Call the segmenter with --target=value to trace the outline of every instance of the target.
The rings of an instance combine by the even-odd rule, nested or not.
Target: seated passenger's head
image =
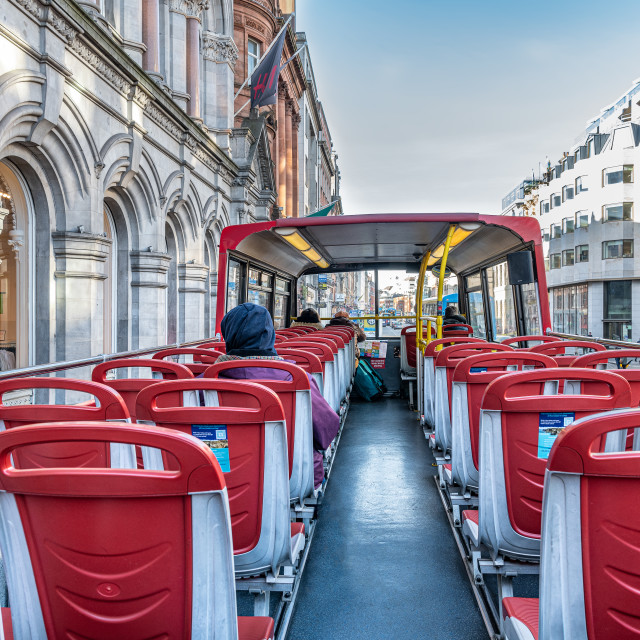
[[[310,323],[316,323],[321,322],[317,312],[313,309],[309,308],[302,311],[299,315],[296,320],[297,322]]]
[[[334,316],[334,318],[349,318],[349,314],[348,312],[344,310],[339,310],[341,311],[336,312]]]
[[[455,305],[450,305],[446,307],[445,312],[445,318],[449,318],[455,315],[457,315],[457,309]]]
[[[277,354],[274,348],[275,338],[275,332],[272,319],[268,310],[261,306],[250,303],[244,303],[229,311],[223,318],[221,324],[221,331],[226,344],[226,351],[227,355],[248,356],[276,356]]]

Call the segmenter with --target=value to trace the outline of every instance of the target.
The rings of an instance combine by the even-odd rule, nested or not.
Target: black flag
[[[277,41],[251,75],[251,108],[274,104],[277,102],[277,86],[280,69],[280,64],[284,42],[286,34],[286,30],[284,28]]]

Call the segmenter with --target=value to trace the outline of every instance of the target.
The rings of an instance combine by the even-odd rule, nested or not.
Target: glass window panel
[[[525,334],[536,335],[540,333],[541,329],[539,310],[538,291],[536,282],[521,285],[522,298],[524,310]]]
[[[632,183],[633,181],[633,165],[625,165],[623,168],[623,182],[626,183]]]
[[[247,296],[247,301],[252,303],[258,305],[269,308],[269,299],[270,293],[265,291],[249,289]]]
[[[489,307],[493,328],[493,334],[495,339],[500,340],[504,338],[517,335],[516,314],[515,316],[513,297],[513,288],[510,284],[505,284],[506,280],[502,275],[506,270],[506,262],[504,262],[486,269],[489,295]]]
[[[466,279],[466,290],[470,290],[482,287],[481,286],[481,277],[480,273],[470,275]]]
[[[631,320],[631,280],[615,281],[611,280],[604,283],[605,291],[605,299],[604,320]]]
[[[575,262],[589,262],[589,245],[578,245],[575,250]]]
[[[256,269],[249,269],[249,285],[259,285],[259,271]]]
[[[260,273],[260,279],[261,285],[262,287],[271,288],[272,280],[272,275],[264,273]]]
[[[417,274],[409,273],[404,270],[378,270],[378,284],[379,314],[385,318],[379,321],[378,336],[399,336],[403,327],[415,324],[415,309]],[[425,279],[425,285],[423,291],[423,305],[422,312],[426,315],[435,315],[436,308],[437,281],[429,272]],[[445,306],[448,298],[453,304],[457,304],[457,277],[445,279],[443,298]],[[414,316],[404,319],[400,316]]]
[[[540,208],[541,214],[544,214],[549,213],[550,208],[550,204],[549,201],[542,201],[540,204]]]
[[[297,311],[298,315],[304,308],[312,308],[316,310],[323,322],[328,321],[338,310],[345,310],[349,313],[352,320],[364,327],[368,335],[375,335],[375,319],[365,325],[365,320],[356,320],[360,316],[375,315],[375,273],[372,269],[367,271],[341,272],[303,275],[298,279],[297,288]]]
[[[571,218],[567,217],[569,218],[564,218],[562,222],[563,228],[563,233],[565,234],[574,232],[574,228],[575,220],[572,216]]]
[[[275,285],[275,290],[278,292],[289,292],[289,281],[281,278],[276,278]]]
[[[587,336],[589,332],[588,327],[588,284],[577,285],[577,301],[578,323],[579,335]]]
[[[633,215],[633,203],[630,202],[620,203],[621,204],[605,205],[603,208],[603,221],[608,222],[627,220],[631,220]]]
[[[607,241],[602,243],[602,259],[612,259],[624,257],[633,257],[633,240],[616,240],[614,241]]]
[[[552,239],[556,239],[561,237],[561,226],[558,224],[555,224],[551,225],[551,237]]]
[[[273,320],[275,329],[284,328],[286,325],[286,315],[288,307],[288,296],[280,294],[276,294],[274,298],[274,307]]]
[[[550,269],[557,269],[561,268],[561,254],[557,253],[553,254],[550,254]]]
[[[587,176],[581,176],[576,178],[575,185],[575,193],[576,195],[580,193],[588,191],[587,182]]]
[[[563,197],[563,201],[566,201],[574,198],[574,187],[572,186],[564,186],[562,195]]]
[[[242,275],[242,271],[243,265],[233,260],[230,259],[228,273],[227,294],[227,311],[232,309],[237,306],[240,302]]]
[[[563,292],[562,288],[557,288],[552,290],[553,292],[553,327],[560,332],[564,332],[563,303]]]
[[[575,228],[587,228],[589,225],[589,215],[587,211],[578,211],[575,215]]]
[[[467,294],[468,306],[469,313],[468,322],[473,328],[473,333],[474,337],[487,338],[484,311],[484,305],[483,296],[481,291],[474,291]]]
[[[563,251],[562,256],[562,262],[563,266],[573,266],[574,262],[574,249],[569,249],[571,250],[567,250]]]

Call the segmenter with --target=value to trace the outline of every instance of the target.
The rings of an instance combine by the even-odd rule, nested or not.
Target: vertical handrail
[[[422,306],[422,304],[424,283],[429,259],[431,255],[431,251],[427,251],[421,262],[416,292],[416,345],[423,354],[426,343],[423,339]]]
[[[449,228],[445,242],[444,249],[440,264],[440,271],[438,284],[437,305],[436,328],[436,336],[438,340],[442,338],[443,315],[442,302],[446,264],[450,247],[451,241],[456,225],[451,224]]]

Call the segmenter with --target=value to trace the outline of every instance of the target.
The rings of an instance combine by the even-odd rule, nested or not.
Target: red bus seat
[[[512,640],[534,637],[543,640],[569,639],[574,640],[631,640],[640,637],[640,592],[637,585],[640,572],[640,513],[635,507],[640,486],[640,451],[601,453],[600,442],[618,430],[635,430],[640,428],[640,414],[636,409],[594,415],[578,421],[559,435],[553,447],[546,467],[541,540],[540,599],[509,598],[503,601],[506,638]]]
[[[500,344],[505,344],[514,346],[514,348],[529,348],[538,344],[561,341],[562,339],[554,336],[538,335],[528,335],[522,336],[509,337],[502,340]],[[530,343],[537,343],[535,344],[528,344]]]
[[[453,480],[465,490],[471,489],[477,492],[479,480],[479,445],[480,415],[482,400],[488,384],[507,372],[538,368],[556,368],[555,360],[547,356],[521,351],[511,353],[494,352],[468,356],[459,362],[455,368],[452,381],[452,413],[451,417],[452,433],[451,459]]]
[[[307,336],[310,338],[323,338],[328,339],[336,343],[338,350],[339,382],[339,387],[340,401],[346,397],[351,378],[352,363],[351,360],[349,341],[344,335],[336,332],[326,332],[323,330],[314,332],[313,336]]]
[[[286,338],[295,338],[301,336],[306,335],[307,332],[298,328],[289,328],[285,329],[275,329],[275,334]]]
[[[53,422],[87,421],[92,420],[130,422],[130,415],[122,398],[108,386],[89,381],[58,377],[44,378],[27,377],[0,381],[0,431],[44,421]],[[109,466],[116,468],[136,468],[135,450],[108,439],[99,445],[84,443],[74,443],[25,446],[16,455],[16,464],[22,468],[49,467],[80,467]],[[11,391],[35,389],[35,401],[45,400],[50,394],[45,392],[79,392],[93,396],[93,401],[76,404],[52,404],[4,405],[4,394]]]
[[[451,324],[443,325],[442,329],[443,335],[452,336],[473,336],[473,329],[470,325],[463,323],[457,323],[455,324]]]
[[[553,357],[556,361],[559,367],[568,367],[578,354],[567,354],[567,349],[573,350],[580,349],[595,351],[605,351],[606,347],[598,343],[578,340],[562,340],[560,341],[543,343],[529,348],[529,351],[546,355]]]
[[[457,364],[465,358],[481,353],[488,353],[500,351],[512,352],[511,347],[494,343],[478,343],[468,344],[463,343],[446,346],[437,354],[435,361],[434,425],[435,444],[446,453],[451,447],[451,390],[454,370]]]
[[[154,359],[123,358],[106,362],[95,366],[92,372],[92,381],[105,385],[118,392],[124,401],[126,405],[132,420],[136,421],[135,410],[136,398],[140,390],[151,384],[155,384],[164,379],[187,379],[195,377],[190,369],[184,365],[168,361],[161,361]],[[117,371],[121,373],[125,370],[129,374],[132,369],[150,369],[153,377],[137,377],[115,378],[109,379],[109,373]],[[138,376],[141,371],[137,371]]]
[[[307,337],[294,340],[288,340],[284,348],[289,349],[301,349],[309,352],[319,357],[323,366],[323,387],[322,392],[329,405],[337,412],[339,412],[340,404],[340,400],[338,397],[338,379],[337,347],[334,342],[330,344],[321,339],[318,341],[311,341],[311,336]]]
[[[322,363],[318,357],[310,352],[295,348],[289,349],[283,347],[279,347],[276,352],[288,361],[294,362],[298,366],[304,369],[316,382],[321,393],[323,389],[323,370]]]
[[[275,345],[280,344],[285,342],[289,339],[285,336],[280,335],[276,334],[275,337]]]
[[[0,528],[0,546],[7,576],[14,638],[178,638],[224,637],[245,639],[273,637],[273,619],[251,619],[248,630],[236,617],[231,530],[224,476],[209,448],[178,432],[103,422],[40,424],[0,433],[0,506],[3,520],[12,526]],[[137,444],[171,451],[178,465],[171,473],[133,469],[87,468],[63,468],[44,475],[40,469],[11,469],[10,454],[29,446],[51,447],[81,440],[90,448],[112,437],[130,447]]]
[[[296,365],[288,362],[273,360],[232,360],[213,365],[205,371],[204,378],[225,378],[225,371],[250,368],[264,371],[270,369],[282,372],[290,378],[288,380],[268,378],[253,378],[249,380],[268,388],[276,393],[284,409],[287,428],[287,437],[289,472],[289,493],[290,501],[304,503],[304,499],[313,494],[314,486],[313,451],[313,427],[310,382],[306,372]]]
[[[349,378],[352,378],[355,373],[356,352],[357,344],[356,333],[354,329],[348,326],[329,326],[322,330],[323,333],[333,333],[342,336],[343,339],[347,347],[348,357],[348,372]]]
[[[224,341],[211,341],[213,342],[208,342],[198,345],[200,349],[201,348],[208,349],[212,349],[221,353],[226,353],[226,345]]]
[[[400,338],[401,360],[400,366],[401,372],[408,376],[415,376],[417,372],[416,365],[416,325],[409,325],[402,328]],[[423,339],[427,340],[429,336],[426,326],[423,329]],[[435,331],[432,326],[431,336],[435,336]]]
[[[543,479],[549,448],[556,434],[574,421],[597,412],[628,407],[631,396],[630,387],[626,380],[612,372],[583,369],[556,368],[512,373],[498,378],[488,385],[482,403],[480,430],[480,459],[479,490],[480,538],[489,548],[494,558],[499,554],[520,559],[530,560],[539,558]],[[572,382],[574,394],[565,394],[563,388],[567,381]],[[589,385],[589,394],[581,393],[578,384]]]
[[[220,457],[229,495],[234,549],[235,577],[253,576],[268,573],[277,574],[280,565],[292,565],[304,541],[298,534],[292,540],[289,516],[289,475],[285,417],[282,405],[273,391],[258,384],[236,380],[193,379],[161,382],[143,389],[138,396],[136,412],[140,418],[166,428],[175,429],[207,441]],[[169,468],[173,466],[172,459],[164,454],[155,464],[155,468]],[[162,395],[179,398],[181,403],[168,407]],[[206,406],[200,406],[199,394],[202,390]]]
[[[195,376],[203,373],[207,367],[216,362],[217,358],[223,354],[220,352],[212,349],[198,348],[191,348],[184,347],[180,348],[170,348],[161,350],[155,353],[151,358],[161,360],[170,357],[177,357],[184,360],[186,356],[191,356],[193,362],[182,362],[181,364],[190,369]]]
[[[423,404],[425,416],[425,421],[429,426],[434,426],[434,401],[435,379],[435,359],[439,350],[444,347],[442,346],[463,343],[481,343],[486,344],[486,340],[477,338],[457,337],[450,337],[433,340],[425,347],[423,365]]]

